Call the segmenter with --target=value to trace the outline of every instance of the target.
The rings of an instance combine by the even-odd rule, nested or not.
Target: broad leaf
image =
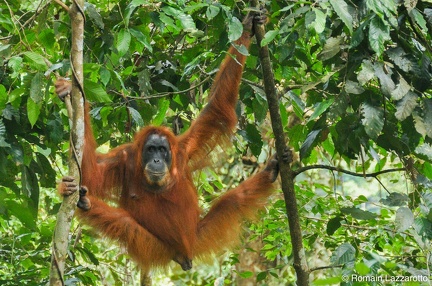
[[[34,67],[35,69],[43,71],[44,70],[47,68],[47,65],[43,56],[37,53],[28,51],[23,53],[26,59],[30,66]]]
[[[400,207],[396,212],[395,220],[396,230],[399,232],[403,232],[409,228],[414,222],[414,216],[412,212],[409,208],[405,207]]]
[[[160,99],[162,100],[159,100],[158,109],[158,111],[155,117],[153,118],[152,123],[152,124],[156,126],[160,126],[163,122],[166,116],[166,113],[168,109],[170,104],[169,100],[164,99]]]
[[[407,117],[411,115],[418,103],[417,101],[418,97],[414,92],[409,91],[400,101],[398,101],[396,108],[395,116],[398,120],[402,121],[406,119]]]
[[[306,139],[302,145],[300,149],[300,156],[302,159],[308,157],[314,146],[316,146],[317,142],[319,142],[320,137],[319,136],[322,130],[320,129],[318,130],[314,130],[312,131],[308,134]]]
[[[102,87],[101,85],[90,80],[85,78],[84,81],[84,91],[86,96],[90,101],[95,102],[111,102],[111,100],[109,96],[106,92]]]
[[[130,106],[127,106],[128,110],[131,115],[133,120],[138,127],[140,127],[144,126],[144,122],[142,117],[140,113],[137,110]]]
[[[328,38],[323,48],[323,49],[319,55],[320,60],[324,61],[329,59],[333,57],[338,54],[341,48],[342,41],[342,37],[330,37],[332,38]]]
[[[382,109],[383,108],[373,106],[367,103],[363,103],[361,107],[361,112],[363,117],[362,119],[362,123],[368,136],[373,139],[376,139],[381,132],[383,128],[384,124],[384,119],[383,117],[384,113]]]
[[[41,104],[36,103],[31,97],[28,97],[27,102],[27,115],[30,123],[32,127],[34,126],[38,119],[41,112]]]
[[[385,23],[378,17],[374,17],[371,21],[369,27],[369,43],[371,47],[375,52],[378,56],[381,56],[385,48],[385,42],[390,39],[390,30],[389,26]]]
[[[31,81],[30,92],[30,96],[33,101],[38,104],[42,102],[43,98],[43,90],[44,78],[42,73],[40,72],[39,72],[35,74]]]
[[[358,208],[354,207],[344,207],[346,208],[341,208],[341,212],[345,214],[349,214],[350,215],[354,218],[360,220],[374,220],[377,216],[377,215],[369,211],[362,210]]]
[[[353,20],[351,12],[349,11],[347,3],[343,0],[330,0],[330,2],[338,16],[342,20],[349,30],[352,35],[353,29]]]
[[[124,55],[128,52],[131,40],[131,35],[129,32],[129,31],[122,29],[118,34],[117,39],[116,46],[119,56],[123,56]]]
[[[234,17],[232,17],[228,25],[228,35],[229,41],[233,42],[238,39],[239,39],[243,32],[243,26],[241,22],[238,18]]]
[[[261,42],[261,47],[263,47],[267,45],[279,34],[279,30],[270,30],[268,31],[267,31],[264,37]]]
[[[355,260],[356,251],[354,247],[349,243],[345,243],[341,245],[332,253],[330,260],[333,265],[342,265]]]
[[[391,92],[391,96],[393,100],[399,100],[403,98],[409,91],[411,87],[406,81],[403,77],[400,77],[399,83],[397,84],[395,89]]]
[[[406,204],[409,200],[408,196],[407,195],[395,192],[391,192],[387,197],[380,200],[380,202],[388,206],[401,206],[406,205]]]

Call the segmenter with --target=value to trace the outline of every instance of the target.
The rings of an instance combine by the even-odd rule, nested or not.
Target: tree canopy
[[[190,273],[175,268],[155,274],[155,279],[176,285],[220,285],[251,280],[261,284],[294,283],[296,275],[285,204],[297,204],[302,238],[311,284],[322,285],[343,283],[360,285],[360,277],[411,277],[411,285],[418,285],[430,276],[432,224],[432,1],[348,0],[298,1],[264,1],[269,19],[263,40],[252,45],[243,76],[237,113],[239,120],[232,149],[215,152],[214,159],[219,162],[217,170],[207,170],[194,174],[203,208],[207,209],[214,198],[258,170],[274,151],[274,139],[263,82],[262,63],[258,53],[260,45],[268,47],[279,100],[279,111],[287,144],[299,155],[291,167],[297,202],[285,202],[281,193],[277,191],[258,221],[246,224],[244,245],[215,259],[214,265],[196,264]],[[138,128],[149,124],[169,126],[183,133],[205,104],[213,77],[228,48],[242,33],[241,20],[250,8],[248,1],[162,1],[142,0],[100,1],[85,2],[84,90],[92,109],[93,126],[101,152],[131,140]],[[61,200],[55,190],[56,181],[66,174],[69,155],[69,125],[65,105],[55,96],[53,86],[56,76],[70,76],[71,26],[67,8],[71,1],[5,1],[0,6],[0,285],[39,285],[48,282],[52,233]],[[138,282],[137,269],[115,243],[97,238],[91,230],[74,221],[71,231],[65,284],[97,285],[101,281],[126,285]],[[253,266],[245,263],[249,254],[253,259]]]

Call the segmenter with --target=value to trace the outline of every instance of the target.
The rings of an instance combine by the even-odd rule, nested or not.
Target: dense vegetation
[[[269,47],[280,98],[280,111],[288,144],[299,154],[292,166],[297,173],[296,190],[304,246],[313,284],[320,285],[344,283],[361,285],[351,275],[392,278],[399,276],[430,277],[432,225],[432,1],[346,0],[300,1],[266,1],[270,21],[262,44]],[[242,30],[240,22],[248,7],[244,1],[154,1],[148,0],[114,1],[100,0],[85,3],[85,93],[92,106],[95,132],[103,150],[130,140],[137,129],[146,124],[179,126],[185,131],[206,101],[211,80],[230,42],[238,38]],[[56,181],[67,173],[69,127],[64,105],[53,93],[54,74],[70,75],[70,18],[60,1],[7,1],[0,2],[0,285],[39,285],[48,282],[52,233],[60,201],[55,190]],[[247,225],[244,246],[215,259],[212,266],[196,262],[193,271],[184,272],[177,268],[155,274],[155,279],[176,284],[219,285],[235,280],[239,284],[249,279],[272,285],[296,281],[292,262],[292,251],[283,198],[278,191],[258,221]],[[257,47],[254,43],[246,65],[238,109],[239,123],[233,148],[225,151],[218,170],[197,173],[195,178],[205,210],[210,201],[261,167],[273,150],[273,134],[270,127]],[[66,274],[67,284],[136,284],[139,276],[133,264],[115,244],[99,239],[88,229],[75,221],[71,232]],[[214,159],[222,157],[217,151]]]

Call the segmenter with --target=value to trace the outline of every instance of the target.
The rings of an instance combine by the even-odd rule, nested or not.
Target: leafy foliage
[[[313,2],[267,1],[270,21],[262,45],[268,45],[271,52],[274,74],[281,97],[280,110],[289,144],[301,156],[292,166],[300,173],[296,179],[296,190],[304,238],[303,242],[316,284],[337,283],[354,284],[342,279],[343,275],[430,275],[429,257],[431,253],[432,221],[431,211],[432,145],[432,4],[430,0],[417,1],[364,0],[360,1],[331,0]],[[85,94],[93,106],[92,115],[98,142],[105,148],[114,147],[131,139],[136,129],[147,124],[179,126],[183,133],[205,104],[212,76],[225,55],[229,42],[235,40],[242,32],[243,3],[236,1],[160,1],[142,0],[109,2],[104,0],[86,2],[85,53]],[[70,34],[69,15],[54,1],[20,1],[0,2],[0,230],[0,285],[33,284],[47,283],[51,236],[59,201],[54,191],[55,183],[66,171],[64,166],[68,157],[68,120],[62,103],[53,93],[54,74],[65,76],[69,73]],[[252,46],[245,70],[238,108],[239,124],[232,151],[228,150],[218,172],[207,171],[197,174],[196,182],[202,195],[202,205],[207,209],[211,200],[249,175],[269,157],[272,141],[256,45]],[[208,267],[195,262],[196,273],[184,273],[176,269],[156,279],[200,285],[233,282],[237,279],[252,279],[260,283],[295,282],[284,201],[277,194],[259,221],[250,225],[246,242],[259,244],[252,249],[261,254],[260,264],[251,269],[243,269],[243,251],[222,257],[217,265]],[[128,275],[134,266],[117,246],[94,239],[88,229],[80,236],[80,227],[76,226],[71,234],[72,242],[67,268],[67,283],[98,284],[100,280],[128,284],[136,282],[138,275]],[[316,164],[326,164],[361,175],[355,177],[339,171],[308,171],[304,168]],[[404,173],[400,171],[371,176],[366,174],[404,167]]]

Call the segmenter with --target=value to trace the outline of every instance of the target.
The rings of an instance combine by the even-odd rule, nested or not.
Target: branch
[[[254,24],[254,31],[259,47],[259,56],[262,68],[262,72],[264,81],[264,86],[270,113],[272,127],[275,138],[276,151],[278,156],[282,190],[286,206],[286,210],[288,217],[294,260],[294,267],[297,277],[297,285],[303,286],[309,284],[309,274],[304,247],[302,241],[302,235],[294,185],[294,175],[289,164],[282,160],[286,147],[285,136],[279,109],[279,99],[277,93],[272,66],[269,54],[268,47],[260,45],[265,34],[264,26]],[[258,0],[251,0],[251,6],[259,9],[259,4]]]
[[[84,106],[83,81],[83,57],[84,35],[84,14],[83,12],[84,0],[74,0],[71,9],[69,10],[72,27],[72,36],[71,65],[73,73],[72,86],[72,92],[71,96],[66,96],[65,101],[69,117],[70,131],[70,145],[72,150],[69,162],[69,174],[74,177],[77,182],[80,181],[82,154],[82,148],[84,144]],[[69,237],[69,233],[78,198],[78,191],[72,195],[64,198],[58,213],[56,226],[53,237],[50,277],[50,285],[64,285],[64,277],[65,263],[67,256]]]
[[[52,0],[58,4],[69,13],[70,11],[69,7],[60,0]]]
[[[404,169],[406,168],[396,168],[384,170],[372,173],[364,174],[366,173],[358,173],[350,171],[337,167],[325,165],[321,165],[317,164],[319,165],[312,165],[303,167],[293,171],[294,177],[295,177],[300,174],[309,170],[316,169],[323,169],[344,173],[352,176],[368,178],[367,177],[377,178],[376,177],[382,174],[393,172],[407,171]]]

